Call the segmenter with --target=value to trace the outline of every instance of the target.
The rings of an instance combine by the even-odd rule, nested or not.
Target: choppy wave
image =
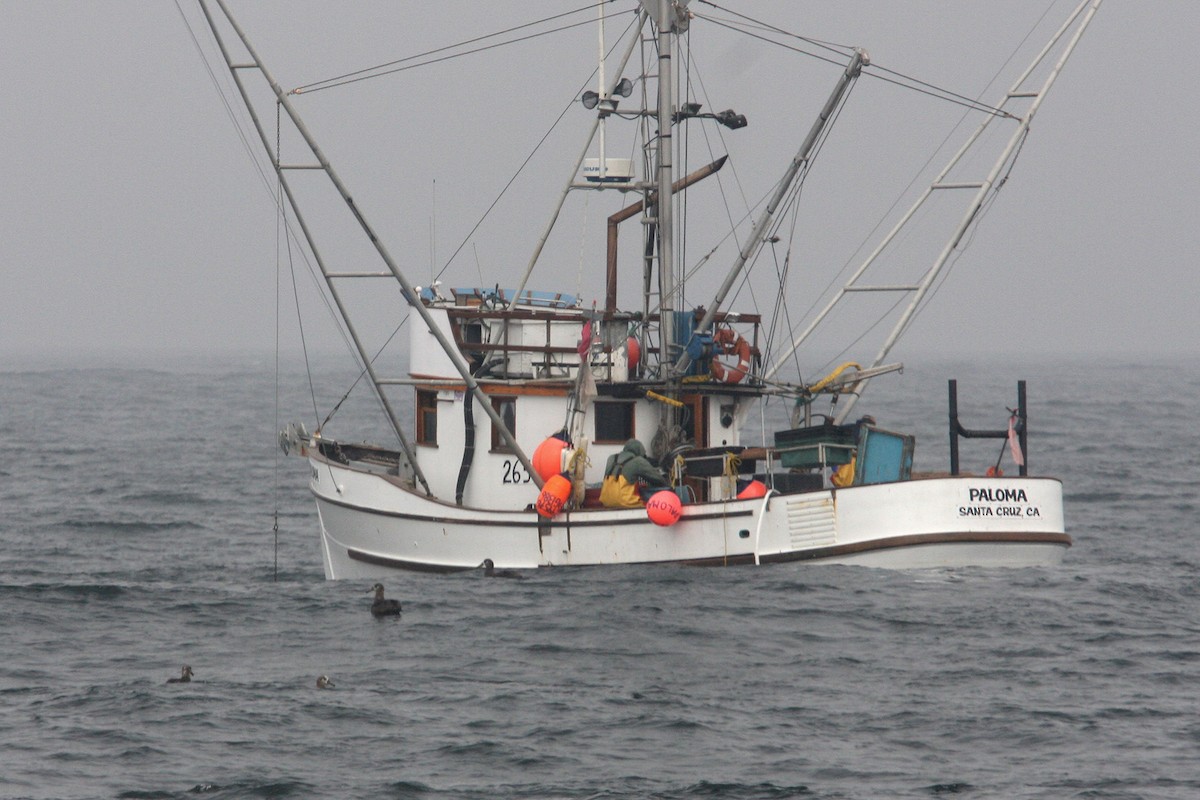
[[[1124,413],[1122,371],[1022,371],[1038,414],[1032,448],[1034,463],[1063,477],[1069,528],[1077,544],[1054,570],[938,570],[916,573],[798,565],[720,570],[657,568],[532,572],[525,581],[486,581],[474,576],[398,575],[387,591],[405,603],[403,617],[381,622],[370,616],[367,584],[324,582],[302,463],[274,461],[273,377],[232,365],[229,370],[5,373],[0,398],[19,453],[37,453],[37,463],[7,462],[0,490],[0,753],[0,796],[20,798],[565,798],[572,799],[990,797],[1192,798],[1200,792],[1194,766],[1199,724],[1200,593],[1194,544],[1200,464],[1194,457],[1163,461],[1179,444],[1177,424]],[[944,459],[944,375],[909,368],[904,376],[919,388],[872,410],[897,424],[921,414],[918,457],[940,468]],[[1190,418],[1200,369],[1159,372],[1181,418]],[[105,404],[76,408],[98,381],[107,389]],[[190,684],[168,683],[186,663],[196,672]],[[963,457],[985,464],[996,457],[991,446]],[[336,682],[332,691],[315,688],[323,673]]]

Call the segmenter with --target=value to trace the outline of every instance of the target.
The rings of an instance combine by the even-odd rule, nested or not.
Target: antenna
[[[429,284],[432,286],[436,278],[437,261],[436,256],[436,177],[432,182],[431,196],[430,237],[430,275]]]

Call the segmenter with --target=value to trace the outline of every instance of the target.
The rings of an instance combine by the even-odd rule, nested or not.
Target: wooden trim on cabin
[[[525,385],[518,383],[500,383],[490,384],[481,382],[479,385],[485,395],[565,397],[569,394],[571,386],[567,384],[553,384]],[[432,383],[428,384],[418,383],[422,380],[439,381],[444,379],[426,375],[417,376],[413,375],[413,389],[421,391],[443,391],[466,392],[467,388],[465,384]]]

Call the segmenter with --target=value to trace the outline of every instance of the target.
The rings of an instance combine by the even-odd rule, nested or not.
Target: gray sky
[[[174,2],[7,0],[0,5],[4,162],[0,246],[0,360],[39,354],[64,357],[165,350],[202,354],[241,350],[269,352],[274,345],[276,260],[274,209],[231,124]],[[1047,100],[1009,186],[931,308],[910,334],[912,351],[1087,353],[1195,355],[1200,243],[1199,111],[1192,86],[1200,68],[1200,4],[1189,0],[1107,1]],[[427,282],[431,264],[444,262],[594,66],[595,33],[589,26],[555,38],[301,98],[301,108],[327,153],[416,282]],[[728,2],[740,11],[814,38],[866,47],[876,63],[968,95],[978,93],[1051,0],[863,2]],[[584,5],[543,1],[401,3],[229,2],[282,85],[295,86]],[[776,63],[720,41],[700,70],[714,110],[733,106],[750,117],[750,127],[728,137],[765,137],[766,146],[734,153],[745,194],[758,198],[791,156],[833,83],[837,69],[790,56],[782,73],[757,74]],[[884,173],[896,161],[879,132],[937,143],[961,111],[862,79],[819,167],[833,200],[823,201],[820,181],[806,189],[808,231],[842,231],[857,199],[870,208],[892,202],[890,184],[870,182],[862,166],[879,156]],[[589,119],[573,109],[549,151],[562,157],[516,189],[447,273],[450,285],[512,284],[523,269]],[[557,263],[530,285],[575,292],[579,267],[588,278],[602,270],[603,219],[623,202],[591,193],[582,212],[588,224],[568,233],[547,252]],[[593,280],[582,294],[603,299],[603,289]],[[869,104],[878,99],[885,115],[872,121]],[[186,16],[198,26],[196,7],[182,3]]]

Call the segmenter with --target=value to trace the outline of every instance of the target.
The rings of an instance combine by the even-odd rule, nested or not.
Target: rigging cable
[[[799,201],[806,181],[813,165],[820,156],[822,151],[848,102],[856,84],[850,84],[830,116],[796,178],[794,184],[781,204],[777,217],[768,230],[763,233],[768,239],[775,238],[785,222],[785,214],[789,209],[793,218],[798,214]],[[753,296],[753,288],[749,281],[749,277],[762,250],[755,254],[755,260],[747,265],[737,291],[732,295],[731,304],[735,301],[743,288],[749,288]],[[774,340],[779,317],[776,317],[769,336],[770,341]],[[777,297],[781,300],[784,288],[781,284]],[[795,231],[795,221],[792,222],[793,238]]]
[[[490,204],[453,252],[438,272],[436,278],[440,278],[490,215],[514,184],[568,113],[573,107],[583,91],[599,71],[595,69],[591,73],[536,144]],[[626,36],[637,20],[635,16],[605,56],[611,55],[622,37]]]
[[[313,407],[314,421],[320,417],[315,394],[315,390],[300,305],[298,290],[295,277],[294,259],[292,254],[290,237],[285,235],[283,240],[286,244],[289,268],[291,273],[293,293],[302,350],[309,385],[310,395]],[[276,163],[280,163],[281,151],[281,113],[282,105],[276,102]],[[287,228],[286,217],[287,204],[282,200],[283,189],[281,175],[278,179],[279,183],[280,200],[278,204],[279,214],[284,221],[284,227]],[[315,432],[320,433],[320,425]]]
[[[580,89],[563,108],[559,115],[535,145],[471,229],[431,280],[431,284],[439,280],[510,189],[565,117],[574,105],[582,89]],[[361,380],[367,371],[365,365],[361,373],[327,417],[325,423],[329,420]],[[405,314],[400,323],[372,358],[371,363],[379,356],[407,321],[411,314]],[[590,82],[595,74],[594,70],[584,85]],[[633,23],[626,27],[626,34]]]
[[[586,25],[595,24],[592,18],[586,20],[457,53],[412,63],[407,63],[465,46],[593,9],[611,0],[596,3],[507,29],[374,66],[360,69],[343,75],[317,81],[292,89],[289,94],[307,94],[421,67],[526,41]]]
[[[276,187],[268,178],[262,162],[257,155],[258,149],[250,144],[245,127],[229,100],[229,93],[235,90],[223,84],[215,72],[178,0],[175,1],[176,7],[202,64],[251,163],[260,180],[260,184],[266,192],[277,211],[277,218],[282,215],[287,235],[299,245],[301,239],[282,210],[282,193],[277,194]],[[306,251],[301,246],[299,253],[308,270],[309,277],[330,318],[348,350],[357,361],[358,357],[339,316],[332,306],[330,299],[321,286],[322,281]],[[279,137],[280,122],[277,108],[277,141]],[[293,257],[289,247],[289,261]],[[295,290],[295,277],[293,271],[293,285]]]
[[[1012,114],[969,97],[887,68],[872,64],[862,72],[881,81],[998,117],[1014,118]],[[706,15],[697,14],[696,16],[716,25],[812,58],[834,64],[840,64],[836,59],[819,55],[747,30],[732,23]],[[705,4],[742,18],[764,30],[768,30],[838,53],[843,46],[831,46],[819,41],[800,36],[766,24],[719,6],[709,0],[700,0]],[[875,71],[884,72],[894,77],[890,78],[879,75]],[[845,48],[848,53],[852,48]]]
[[[884,81],[966,107],[963,118],[972,110],[980,110],[997,117],[1016,119],[1011,113],[988,105],[975,98],[971,98],[941,88],[929,83],[877,65],[872,65],[873,69],[892,75],[894,79],[869,72],[872,76]],[[840,45],[834,45],[797,35],[731,10],[723,8],[710,0],[699,0],[703,3],[744,20],[762,30],[780,34],[838,54],[851,48]],[[780,42],[727,21],[705,15],[697,14],[711,23],[807,56],[832,63],[837,63],[832,59]],[[856,257],[852,255],[837,274],[833,276],[823,292],[817,294],[812,305],[800,318],[806,318],[837,281],[839,275],[844,274]],[[904,195],[933,160],[933,155],[926,163],[897,199],[888,213],[895,209]],[[859,253],[879,229],[887,215],[885,214],[854,252]],[[959,125],[956,125],[934,153],[938,152]],[[1019,48],[1020,43],[1005,63],[1009,64]],[[1022,43],[1033,33],[1032,28]],[[884,316],[895,310],[895,305]],[[996,81],[994,77],[989,86]],[[997,73],[1004,69],[1003,65]]]
[[[579,92],[568,102],[558,117],[535,146],[518,169],[505,185],[492,203],[438,272],[434,279],[440,278],[474,234],[487,218],[498,203],[506,194],[516,180],[522,173],[574,104]],[[220,84],[207,59],[204,55],[203,51],[189,21],[176,0],[176,6],[194,44],[205,68],[208,72],[214,85],[218,90],[218,94],[234,127],[262,182],[265,187],[270,187],[266,177],[266,173],[258,159],[254,157],[255,150],[249,145],[244,128],[240,123],[228,99],[226,92],[222,90]],[[356,361],[360,360],[357,350],[353,347],[338,315],[332,307],[331,301],[325,291],[321,287],[321,280],[306,251],[301,247],[299,251],[301,257],[305,262],[318,293],[343,341],[348,351]],[[562,17],[574,13],[595,8],[595,3],[572,12],[568,12],[504,31],[472,41],[477,41],[501,34]],[[322,426],[328,422],[366,373],[366,367],[364,363],[362,371],[347,391],[321,423]],[[408,315],[406,314],[371,360],[372,364],[408,320]],[[295,284],[295,280],[293,254],[289,243],[289,259],[293,265],[293,291],[296,298],[297,314],[299,319],[300,312],[299,308],[298,289]],[[561,31],[579,25],[569,25],[552,30],[504,43],[509,44],[538,36]],[[332,88],[333,83],[329,86],[321,85],[325,82],[300,87],[306,94],[321,88]],[[306,355],[306,367],[309,371],[310,391],[313,395],[315,417],[320,418],[319,412],[316,412],[315,392],[312,388],[311,369]],[[284,215],[286,228],[290,236],[296,238],[298,244],[300,239]],[[268,188],[268,192],[272,197],[272,202],[278,205],[283,203],[283,200],[277,197],[273,189]],[[280,122],[277,108],[277,141],[279,137]],[[625,33],[629,31],[636,19],[636,14],[630,24],[626,26]],[[462,46],[471,42],[464,42],[450,47]],[[415,57],[391,63],[397,64]],[[592,20],[589,20],[582,24],[592,24]],[[363,70],[349,75],[358,75]],[[610,2],[613,0],[602,0],[602,2]],[[338,77],[328,80],[337,81]],[[291,93],[300,93],[297,89]],[[442,51],[450,48],[441,48]],[[358,80],[365,79],[361,76]],[[377,77],[373,75],[365,77]],[[439,51],[428,51],[431,53]],[[303,331],[300,332],[303,338]],[[425,63],[435,63],[431,61]],[[283,213],[282,208],[279,213]]]
[[[1019,117],[1000,108],[990,106],[975,98],[970,98],[941,88],[929,83],[877,65],[872,65],[875,70],[892,75],[895,79],[868,72],[872,76],[884,81],[967,107],[963,115],[906,188],[900,193],[890,209],[880,220],[855,251],[855,254],[861,252],[919,177],[928,167],[932,160],[962,123],[971,110],[981,110],[990,115],[1019,121]],[[998,181],[992,193],[974,213],[968,227],[959,236],[953,245],[958,254],[940,278],[937,285],[908,320],[905,326],[906,331],[919,313],[924,310],[946,281],[955,264],[965,248],[960,249],[958,245],[969,230],[973,239],[978,221],[994,201],[995,195],[1003,185],[1016,159],[1015,154],[1006,172],[1005,179]],[[1050,11],[1049,6],[1022,40],[1014,48],[1008,59],[1001,66],[983,91],[987,91],[1046,17]],[[741,29],[735,26],[706,16],[709,21],[794,51],[823,60],[830,60],[805,51]],[[720,9],[753,23],[764,29],[780,33],[835,52],[835,48],[820,42],[791,34],[769,25],[765,25],[728,9]],[[813,304],[801,318],[806,318],[837,281],[838,276],[844,274],[856,256],[852,255],[827,285],[824,291],[816,296]],[[869,330],[873,330],[881,322],[893,313],[898,306],[898,302],[882,314],[880,318]],[[709,0],[699,0],[715,8],[721,8]],[[849,348],[842,350],[843,355]]]
[[[828,297],[834,286],[850,269],[864,250],[899,206],[920,178],[926,171],[954,134],[966,119],[970,109],[964,111],[958,122],[954,125],[905,187],[898,193],[892,204],[860,241],[858,246],[845,261],[840,269],[832,275],[822,290],[814,295],[813,303],[799,316],[802,322],[822,303],[822,298]],[[872,330],[899,306],[898,302],[882,312],[879,320],[867,330]],[[835,360],[844,356],[848,351],[848,347],[843,349],[823,365],[822,369],[826,368]],[[789,330],[794,334],[796,326],[789,326]],[[854,343],[862,340],[861,335]]]
[[[720,193],[725,210],[727,219],[733,232],[735,244],[740,250],[740,242],[737,238],[736,231],[736,226],[732,218],[732,213],[723,190],[724,185],[723,176],[724,170],[715,174],[718,184],[722,189]],[[737,162],[731,159],[728,165],[731,171],[734,183],[737,188],[744,206],[749,207],[749,202],[737,168]],[[707,104],[712,107],[714,106],[708,94],[706,85],[695,66],[696,81]],[[701,131],[704,136],[711,160],[715,160],[713,148],[709,136],[709,126],[702,126]],[[723,152],[729,153],[729,149],[726,145],[722,126],[717,125],[715,130]],[[695,58],[689,50],[689,62],[695,64]],[[749,214],[742,217],[743,222]]]
[[[286,248],[301,345],[315,421],[319,418],[319,414],[311,365],[307,345],[295,271],[295,260],[293,256],[290,236],[285,234],[283,238]],[[276,173],[281,197],[277,205],[279,215],[283,220],[283,229],[290,232],[290,226],[287,221],[287,203],[283,201],[283,184],[281,172],[277,169]],[[276,102],[276,164],[281,163],[281,117],[282,103]],[[332,467],[327,464],[326,468],[333,479]],[[315,433],[319,434],[322,426],[318,426]]]
[[[324,428],[338,411],[368,371],[364,365],[359,374],[342,396],[328,413],[321,423],[319,428]],[[379,357],[403,327],[409,321],[410,315],[406,314],[388,337],[371,358],[369,363],[374,364]]]
[[[904,331],[908,330],[912,323],[930,304],[948,280],[959,260],[970,246],[982,223],[994,204],[1001,189],[1005,186],[1029,136],[1029,131],[1027,128],[1019,145],[1009,160],[1003,176],[997,180],[987,196],[976,210],[967,226],[954,245],[955,256],[948,263],[937,283],[930,291],[904,327]],[[966,244],[959,246],[965,237]]]
[[[275,314],[274,361],[275,370],[274,421],[273,431],[280,431],[280,335],[281,313],[281,263],[279,243],[280,217],[276,214],[275,259],[275,297],[274,310]],[[279,509],[280,501],[281,469],[280,448],[274,449],[273,522],[272,528],[274,541],[273,582],[278,582]],[[279,191],[282,195],[282,186]]]

